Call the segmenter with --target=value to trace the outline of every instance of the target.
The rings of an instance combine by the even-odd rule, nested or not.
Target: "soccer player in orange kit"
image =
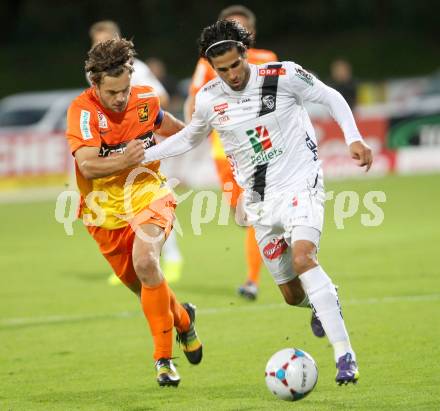
[[[89,232],[98,244],[101,252],[123,283],[140,297],[142,308],[153,336],[156,379],[160,386],[178,386],[180,377],[172,361],[173,328],[176,327],[177,337],[189,362],[196,365],[202,360],[202,345],[194,327],[196,307],[189,303],[180,304],[164,278],[159,263],[161,248],[172,228],[176,203],[171,191],[165,185],[166,178],[159,171],[159,160],[141,167],[145,148],[156,145],[154,132],[166,137],[173,134],[183,128],[184,124],[160,108],[159,99],[153,88],[146,86],[129,86],[133,68],[133,58],[135,54],[133,43],[124,39],[112,39],[98,44],[89,51],[85,66],[93,85],[74,100],[68,110],[66,136],[75,159],[77,184],[81,195],[80,212]]]
[[[255,232],[253,228],[249,226],[247,230],[245,245],[246,260],[248,269],[245,283],[238,288],[238,294],[250,300],[255,300],[257,296],[260,279],[260,271],[262,264],[262,260],[257,243],[255,239]],[[211,135],[212,147],[212,156],[214,160],[222,188],[230,197],[230,205],[235,209],[237,205],[238,198],[242,191],[235,181],[230,164],[224,152],[223,146],[217,132],[214,131]],[[200,89],[209,81],[218,76],[206,58],[200,58],[195,69],[189,91],[189,95],[185,105],[185,116],[188,123],[191,117],[194,110],[195,96]],[[256,28],[256,18],[253,12],[244,6],[238,5],[234,5],[226,8],[221,11],[218,20],[233,20],[238,22],[251,33],[255,36]],[[247,51],[247,58],[249,63],[256,64],[261,64],[273,61],[278,61],[276,54],[271,51],[262,49],[250,48]]]

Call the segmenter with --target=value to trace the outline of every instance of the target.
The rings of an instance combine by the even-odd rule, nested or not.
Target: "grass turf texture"
[[[178,239],[185,258],[184,277],[172,287],[181,301],[191,301],[199,307],[197,327],[204,344],[205,358],[199,366],[190,366],[177,346],[175,352],[182,380],[178,389],[161,389],[157,386],[151,357],[152,345],[146,322],[135,297],[125,287],[109,287],[106,282],[110,270],[80,223],[74,223],[74,236],[68,237],[54,218],[54,202],[0,205],[2,218],[0,244],[0,410],[270,410],[274,409],[319,410],[432,410],[440,407],[439,322],[440,298],[438,268],[440,175],[350,181],[327,184],[327,190],[353,190],[362,195],[369,190],[384,190],[388,202],[381,204],[386,218],[380,227],[365,227],[360,224],[360,214],[368,211],[361,204],[359,212],[345,222],[345,230],[338,230],[333,221],[333,200],[326,204],[326,222],[320,255],[321,264],[338,285],[346,322],[360,364],[361,378],[357,386],[337,387],[334,381],[335,370],[332,350],[327,341],[314,338],[309,327],[310,311],[283,305],[280,294],[266,271],[262,275],[261,293],[255,303],[240,300],[235,289],[243,281],[245,268],[242,249],[244,230],[234,225],[220,226],[215,222],[202,226],[202,236],[193,236],[189,220],[193,195],[180,206],[178,214],[185,235]],[[277,399],[265,387],[264,370],[266,362],[275,351],[290,346],[302,348],[315,358],[319,369],[318,385],[310,396],[294,405]]]

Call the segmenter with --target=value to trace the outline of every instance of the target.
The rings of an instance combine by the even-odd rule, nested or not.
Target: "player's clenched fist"
[[[366,173],[370,168],[373,161],[373,156],[371,148],[367,144],[362,141],[356,141],[349,145],[351,156],[354,160],[357,160],[357,164],[361,167],[366,166]]]
[[[144,158],[144,143],[139,140],[132,140],[127,144],[126,149],[124,153],[125,160],[127,167],[130,167],[138,164],[141,163]]]

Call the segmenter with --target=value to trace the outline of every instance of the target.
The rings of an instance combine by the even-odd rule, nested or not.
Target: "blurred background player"
[[[164,183],[165,179],[159,171],[160,162],[153,162],[144,167],[138,167],[143,158],[145,148],[156,144],[154,131],[165,137],[183,128],[184,124],[167,112],[162,111],[157,95],[150,86],[130,86],[134,51],[133,43],[124,39],[115,38],[96,44],[89,52],[85,67],[93,85],[74,100],[68,109],[66,137],[75,160],[77,184],[81,195],[80,211],[89,232],[99,246],[101,252],[122,282],[139,297],[153,337],[156,378],[160,386],[178,386],[180,378],[172,361],[173,326],[189,363],[198,364],[202,358],[202,345],[194,330],[195,307],[188,303],[180,304],[164,278],[159,263],[161,249],[174,221],[175,198]],[[136,176],[129,187],[130,210],[126,210],[127,182],[134,172]],[[97,195],[104,192],[104,199]]]
[[[166,90],[169,96],[169,104],[167,108],[170,112],[174,113],[181,112],[183,101],[182,97],[179,91],[179,87],[177,79],[172,75],[168,72],[167,66],[163,60],[157,57],[148,57],[144,62],[148,66],[150,70],[154,75],[160,82]]]
[[[164,86],[154,74],[147,64],[133,56],[133,67],[134,69],[131,80],[131,85],[145,85],[153,87],[159,98],[162,108],[168,108],[170,103],[170,97]],[[176,234],[172,231],[165,244],[162,251],[163,267],[164,273],[168,281],[172,283],[178,281],[181,275],[183,260],[178,244]],[[121,38],[121,29],[116,22],[109,20],[103,20],[95,23],[90,27],[89,32],[92,47],[101,42],[115,38]],[[120,281],[116,275],[112,274],[108,279],[109,284],[114,285],[119,285]],[[166,160],[162,166],[162,169],[166,170]]]
[[[238,294],[250,300],[255,300],[257,296],[260,279],[260,272],[262,264],[262,260],[258,246],[255,237],[255,232],[253,228],[248,226],[245,241],[245,252],[247,268],[246,280],[244,284],[238,288]],[[235,181],[231,166],[226,156],[218,132],[214,131],[211,135],[212,150],[211,151],[215,163],[222,189],[228,194],[225,198],[229,198],[230,204],[234,209],[237,207],[237,200],[242,191]],[[206,58],[200,58],[193,74],[188,97],[185,103],[185,119],[188,124],[194,111],[195,101],[195,96],[200,89],[209,81],[218,76]],[[232,5],[222,10],[218,16],[218,20],[231,20],[236,21],[246,28],[248,32],[252,33],[254,42],[256,33],[256,18],[254,13],[249,9],[241,5]],[[253,64],[260,64],[278,60],[276,54],[271,51],[262,49],[257,49],[252,47],[247,50],[248,61]]]
[[[351,64],[347,60],[340,58],[338,58],[331,63],[330,68],[330,78],[327,83],[333,88],[340,92],[345,99],[349,105],[352,110],[355,107],[357,102],[357,81],[353,78],[352,68]]]

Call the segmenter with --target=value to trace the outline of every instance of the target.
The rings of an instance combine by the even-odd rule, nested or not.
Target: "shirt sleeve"
[[[157,145],[145,150],[144,162],[146,163],[183,154],[199,145],[210,133],[212,128],[209,123],[205,120],[203,110],[197,99],[196,100],[196,109],[191,121],[187,126],[172,136],[169,137]]]
[[[160,128],[162,122],[164,117],[164,112],[160,107],[158,113],[154,122],[154,126],[155,130],[159,128]]]
[[[101,141],[97,121],[97,117],[90,108],[80,105],[74,101],[69,108],[67,114],[67,119],[66,138],[69,144],[72,154],[82,146],[99,147],[101,146]]]
[[[356,125],[353,115],[349,106],[341,94],[332,88],[326,85],[312,74],[303,69],[301,66],[291,62],[287,62],[286,65],[288,73],[289,83],[292,92],[303,100],[325,105],[332,116],[340,126],[344,134],[345,140],[348,145],[356,141],[363,141],[362,137]]]

